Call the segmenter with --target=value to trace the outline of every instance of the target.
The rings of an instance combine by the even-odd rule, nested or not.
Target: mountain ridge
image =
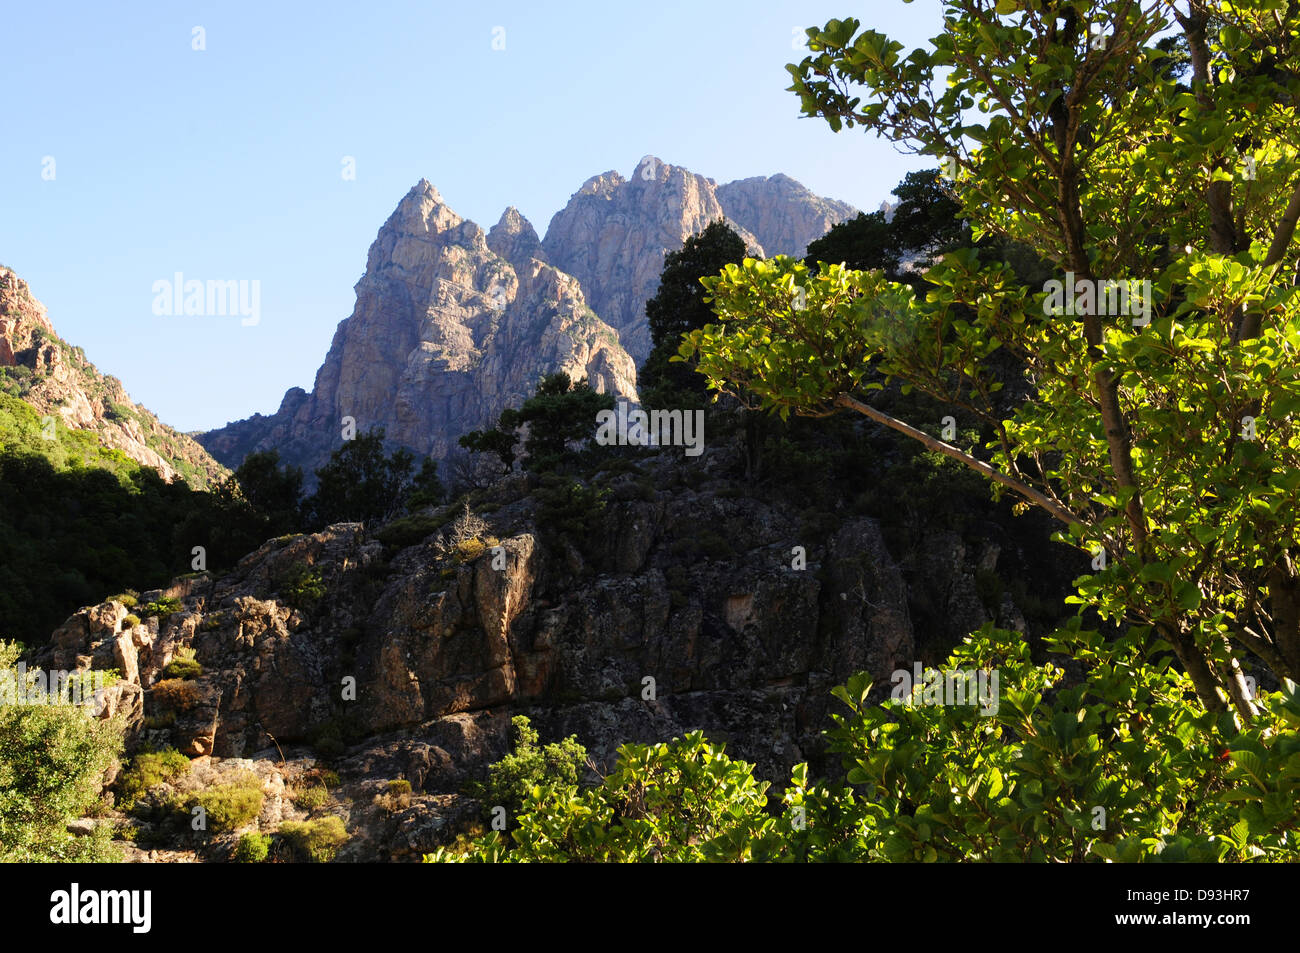
[[[589,177],[552,218],[543,238],[515,206],[508,206],[490,230],[456,214],[425,177],[402,198],[371,244],[352,315],[340,322],[311,390],[289,387],[274,413],[253,415],[201,434],[199,441],[217,460],[234,467],[250,452],[275,449],[285,461],[311,471],[341,445],[345,417],[361,430],[384,426],[388,443],[443,460],[453,453],[459,435],[493,423],[502,410],[526,400],[542,375],[562,370],[574,377],[587,377],[597,390],[636,400],[636,364],[649,353],[650,337],[643,306],[657,288],[665,254],[718,218],[728,219],[753,254],[801,253],[806,242],[856,210],[844,203],[821,198],[787,176],[757,177],[724,184],[646,155],[628,180],[614,170]],[[749,219],[774,247],[766,247],[741,219]]]
[[[204,488],[220,480],[227,472],[194,438],[163,423],[155,414],[131,399],[119,379],[98,370],[81,348],[68,343],[57,334],[44,306],[32,294],[28,284],[8,267],[0,267],[0,389],[70,430],[95,432],[104,447],[120,451],[137,463],[154,468],[168,483],[182,477],[195,488]]]

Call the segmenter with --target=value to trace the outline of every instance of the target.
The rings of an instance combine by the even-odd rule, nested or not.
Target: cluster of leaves
[[[587,760],[587,752],[574,736],[539,747],[539,735],[526,716],[516,716],[511,719],[515,742],[512,751],[490,766],[487,780],[480,790],[474,787],[487,814],[497,807],[504,807],[510,817],[518,813],[529,791],[536,785],[551,781],[567,784],[577,784]]]
[[[679,741],[651,746],[625,745],[619,749],[617,767],[597,787],[581,790],[572,778],[549,776],[527,789],[516,825],[506,834],[491,830],[464,852],[441,850],[425,857],[426,862],[502,862],[711,861],[752,859],[778,837],[767,813],[767,783],[754,780],[750,763],[730,760],[721,749],[711,746],[699,732]]]
[[[232,861],[238,863],[260,863],[266,860],[272,843],[272,838],[268,835],[253,832],[249,832],[242,835],[232,856]]]
[[[116,859],[108,827],[97,825],[92,836],[74,836],[66,830],[68,822],[83,816],[98,803],[104,772],[113,764],[121,749],[122,725],[116,721],[94,719],[84,707],[56,704],[16,705],[0,705],[0,862],[100,862]],[[0,678],[16,680],[19,645],[0,641]]]
[[[165,826],[176,832],[192,831],[193,818],[203,816],[206,827],[204,836],[231,832],[252,823],[260,813],[265,799],[261,783],[251,771],[228,783],[191,792],[171,792],[147,805],[142,804],[141,811],[161,818]]]
[[[827,734],[845,772],[836,780],[810,782],[806,765],[796,766],[782,798],[770,798],[747,763],[731,760],[697,733],[665,745],[621,747],[617,767],[599,786],[584,791],[567,779],[549,778],[528,790],[515,826],[507,835],[492,830],[465,851],[438,851],[429,861],[1123,861],[1299,860],[1300,702],[1294,684],[1260,699],[1262,716],[1250,730],[1238,731],[1230,716],[1198,709],[1190,680],[1171,666],[1168,648],[1142,629],[1110,642],[1074,622],[1048,641],[1053,650],[1085,663],[1083,679],[1068,685],[1059,666],[1034,663],[1020,633],[985,627],[952,653],[942,670],[998,672],[997,711],[991,715],[972,705],[936,705],[899,690],[883,704],[871,704],[872,684],[862,674],[834,691],[848,708]]]
[[[290,565],[276,581],[278,591],[283,599],[291,606],[303,612],[311,612],[328,592],[319,569],[303,561],[299,561]]]

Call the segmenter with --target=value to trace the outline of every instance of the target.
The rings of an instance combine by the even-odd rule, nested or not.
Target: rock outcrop
[[[539,249],[535,231],[515,210],[508,210],[491,234],[452,211],[430,183],[422,179],[400,203],[372,243],[352,315],[340,323],[311,393],[290,389],[276,414],[249,418],[203,435],[202,442],[216,458],[233,465],[255,450],[276,449],[284,460],[312,472],[342,443],[343,418],[352,417],[358,432],[384,427],[389,442],[437,458],[445,457],[462,434],[495,421],[501,410],[529,398],[542,375],[563,370],[575,378],[586,377],[598,391],[635,399],[635,367],[613,330],[589,308],[578,281],[535,256]]]
[[[43,305],[33,297],[26,282],[7,269],[0,269],[0,384],[6,392],[27,402],[42,416],[51,416],[68,429],[93,432],[105,447],[118,450],[139,463],[156,469],[169,482],[180,476],[199,489],[221,478],[227,472],[194,439],[161,423],[153,413],[133,402],[118,379],[100,373],[79,347],[71,346],[57,335]]]
[[[816,195],[797,181],[782,173],[768,177],[753,177],[727,183],[717,188],[717,197],[728,219],[751,232],[771,255],[782,254],[802,257],[810,242],[823,236],[832,226],[858,215],[858,210],[848,204]]]
[[[610,764],[620,743],[661,741],[699,728],[780,785],[793,763],[808,760],[817,774],[829,766],[822,736],[836,704],[830,690],[858,670],[873,673],[878,698],[889,694],[891,672],[929,657],[922,642],[951,643],[989,619],[1027,631],[1015,604],[980,599],[979,573],[1023,573],[1024,555],[1003,544],[932,527],[916,545],[925,558],[892,552],[876,519],[847,515],[830,529],[810,530],[799,508],[735,492],[744,448],[720,443],[692,465],[660,461],[609,479],[610,501],[582,534],[548,525],[524,476],[503,481],[491,490],[489,538],[458,548],[451,536],[453,512],[418,516],[369,531],[354,523],[268,542],[223,577],[186,578],[140,599],[178,607],[129,629],[124,606],[111,602],[81,610],[60,628],[38,662],[54,669],[116,668],[124,675],[115,709],[129,716],[131,745],[173,746],[202,765],[252,761],[268,792],[323,760],[341,775],[324,810],[345,815],[354,837],[344,859],[408,859],[447,841],[473,809],[463,787],[508,750],[510,716],[526,713],[548,740],[574,733],[599,763]],[[179,684],[164,677],[167,663],[193,652],[203,673]],[[411,783],[411,799],[378,811],[373,802],[394,778]],[[937,629],[920,632],[910,604],[922,593]],[[197,848],[207,859],[225,859],[231,846],[213,841]],[[324,597],[304,596],[303,574],[320,581]],[[791,560],[794,546],[806,548],[806,567]]]
[[[715,181],[649,155],[640,161],[629,180],[612,171],[590,178],[550,222],[543,244],[550,261],[579,279],[593,308],[618,331],[625,347],[639,363],[649,354],[651,344],[644,306],[657,290],[665,253],[679,249],[685,239],[724,218],[745,241],[751,255],[802,254],[808,242],[824,234],[834,224],[857,214],[853,207],[817,196],[786,175],[747,179],[720,186]]]

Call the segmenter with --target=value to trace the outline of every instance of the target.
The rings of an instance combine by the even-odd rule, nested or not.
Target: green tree
[[[407,507],[412,510],[441,504],[445,500],[446,491],[439,477],[437,461],[427,456],[411,481],[406,501]]]
[[[593,389],[584,378],[575,382],[563,371],[542,378],[534,396],[525,401],[518,413],[519,424],[529,427],[524,447],[528,455],[524,468],[534,471],[552,470],[575,461],[582,452],[591,449],[599,411],[615,408],[615,401],[612,395],[600,393]]]
[[[1255,657],[1279,676],[1300,679],[1300,434],[1292,419],[1300,410],[1300,294],[1295,288],[1299,134],[1290,112],[1300,93],[1300,29],[1293,12],[1265,2],[1176,3],[1111,0],[1044,5],[1016,0],[948,0],[943,30],[928,47],[900,56],[903,46],[849,18],[808,30],[811,56],[789,68],[805,113],[824,117],[834,129],[857,124],[957,169],[955,191],[977,239],[991,233],[1025,244],[1056,267],[1058,284],[1027,290],[1005,262],[982,262],[973,250],[954,251],[928,272],[925,297],[874,272],[851,272],[829,264],[816,275],[789,259],[733,265],[709,284],[719,322],[694,333],[682,351],[718,387],[785,414],[861,413],[965,464],[1060,521],[1062,538],[1095,555],[1097,573],[1080,579],[1078,601],[1115,623],[1150,625],[1183,665],[1202,703],[1213,713],[1232,705],[1244,722],[1258,714],[1244,671]],[[870,367],[984,418],[995,434],[986,447],[961,449],[931,436],[939,421],[907,423],[872,408],[863,382]],[[1024,361],[1035,389],[1008,415],[997,411],[988,357],[1001,348]],[[1172,29],[1184,34],[1192,66],[1189,86],[1182,85],[1157,39]]]
[[[464,853],[442,850],[425,857],[426,862],[625,862],[629,861],[682,862],[743,860],[774,856],[781,841],[777,823],[767,816],[767,782],[759,782],[752,776],[753,764],[732,760],[697,732],[668,744],[650,746],[624,745],[619,749],[617,765],[598,787],[583,790],[566,777],[550,776],[528,787],[517,824],[506,836],[493,830]]]
[[[490,766],[481,797],[485,813],[490,815],[495,806],[505,807],[508,816],[517,815],[529,790],[541,783],[577,784],[587,759],[587,752],[574,735],[560,741],[539,746],[539,735],[526,716],[514,716],[511,721],[515,736],[513,750]]]
[[[333,453],[328,464],[315,471],[319,483],[315,493],[306,503],[316,525],[322,526],[341,521],[362,521],[385,518],[400,512],[414,496],[420,500],[441,500],[442,489],[436,473],[436,463],[426,460],[418,474],[412,479],[414,457],[408,449],[400,448],[385,456],[385,429],[377,428],[348,441]]]
[[[15,704],[13,695],[0,702],[0,862],[99,862],[117,859],[106,827],[98,826],[92,836],[75,836],[67,831],[68,822],[83,817],[99,798],[101,781],[122,748],[122,726],[119,721],[94,719],[85,707],[57,703]],[[14,643],[0,642],[0,691],[33,690],[35,681],[21,686],[16,665],[20,647]]]
[[[254,452],[246,457],[234,473],[243,496],[253,507],[261,511],[268,519],[268,536],[278,536],[298,529],[301,521],[303,474],[300,467],[281,467],[278,450]]]
[[[687,238],[681,249],[666,254],[659,286],[655,294],[645,305],[652,342],[652,349],[638,374],[639,391],[647,406],[666,406],[701,405],[706,390],[704,381],[687,366],[672,362],[684,335],[714,320],[699,279],[718,273],[725,265],[743,260],[746,249],[743,241],[722,219],[711,223],[700,233]]]
[[[495,427],[480,431],[475,431],[462,435],[458,441],[459,445],[474,453],[489,453],[495,455],[501,463],[504,475],[512,472],[517,457],[519,413],[515,408],[506,408],[501,414]]]

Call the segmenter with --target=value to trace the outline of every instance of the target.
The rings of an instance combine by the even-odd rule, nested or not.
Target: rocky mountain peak
[[[771,254],[803,255],[809,243],[825,234],[833,225],[856,216],[857,210],[848,204],[819,196],[786,174],[777,174],[769,177],[753,177],[731,182],[718,187],[717,196],[729,219],[739,223],[751,231]]]
[[[540,377],[563,369],[575,378],[587,377],[596,389],[635,399],[635,364],[619,344],[618,335],[592,312],[577,281],[544,263],[535,230],[517,210],[509,209],[490,233],[456,214],[425,179],[400,201],[371,244],[352,315],[340,323],[310,395],[287,394],[277,414],[240,421],[204,435],[204,442],[219,459],[235,461],[258,449],[278,449],[282,458],[311,472],[341,445],[341,420],[352,417],[359,432],[382,426],[390,443],[445,459],[462,433],[490,424],[506,406],[517,406],[531,396]]]
[[[787,175],[747,180],[727,186],[649,154],[639,161],[628,180],[613,171],[591,178],[552,219],[542,244],[550,262],[579,278],[594,309],[619,332],[625,347],[640,362],[652,347],[643,305],[656,292],[665,254],[680,248],[685,239],[724,218],[746,243],[750,255],[801,253],[807,242],[822,235],[834,223],[857,213],[852,207],[816,196]]]
[[[436,457],[447,456],[461,434],[493,422],[502,409],[528,399],[541,375],[563,370],[607,392],[635,397],[635,363],[647,357],[651,344],[644,306],[657,289],[665,255],[718,219],[726,219],[746,243],[750,254],[801,253],[805,244],[857,210],[820,198],[787,176],[760,177],[720,186],[714,180],[647,154],[626,178],[614,170],[590,177],[551,220],[543,239],[516,207],[507,208],[490,232],[456,214],[429,180],[421,179],[399,202],[370,247],[353,314],[340,324],[311,394],[290,390],[275,415],[249,418],[203,436],[203,442],[218,459],[235,465],[253,450],[278,448],[283,459],[312,471],[340,444],[340,419],[351,416],[360,431],[383,425],[390,441]]]
[[[620,186],[627,181],[616,171],[611,170],[591,177],[583,183],[577,194],[584,195],[595,195],[610,196]]]
[[[546,260],[541,241],[532,225],[515,207],[511,206],[505,210],[497,224],[492,227],[487,236],[487,244],[491,251],[509,262],[518,270],[532,258]]]

